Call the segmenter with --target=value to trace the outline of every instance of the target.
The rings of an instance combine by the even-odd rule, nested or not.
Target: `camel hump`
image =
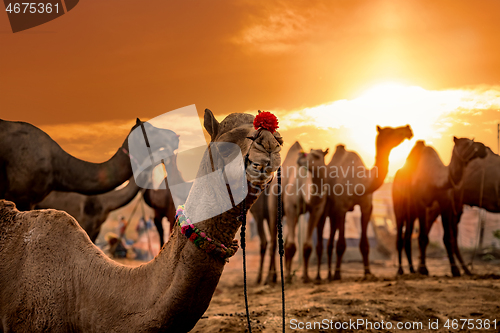
[[[16,208],[15,204],[13,202],[5,200],[0,200],[0,226],[5,225],[9,225],[11,222],[14,216],[19,212]]]
[[[294,149],[295,150],[301,150],[302,148],[302,147],[298,141],[294,141],[296,142],[290,147],[290,150]]]
[[[1,199],[3,200],[0,200],[0,217],[6,214],[14,211],[18,212],[17,208],[16,210],[16,206],[13,202],[5,200]]]

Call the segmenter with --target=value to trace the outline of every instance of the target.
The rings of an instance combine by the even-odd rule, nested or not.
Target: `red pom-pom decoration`
[[[265,129],[273,133],[278,129],[278,121],[277,117],[273,114],[269,112],[263,111],[265,112],[260,112],[255,118],[253,124],[255,129],[257,130],[261,128]]]

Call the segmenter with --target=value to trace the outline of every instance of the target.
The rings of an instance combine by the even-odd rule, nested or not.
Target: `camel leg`
[[[371,275],[369,260],[369,244],[368,240],[367,233],[368,224],[370,220],[372,211],[372,206],[371,202],[361,206],[361,225],[362,229],[360,243],[359,247],[363,258],[365,276],[367,275]]]
[[[419,221],[419,240],[420,258],[420,262],[418,270],[419,273],[425,275],[429,275],[428,270],[426,266],[426,249],[429,241],[428,236],[428,229],[426,223],[426,212],[425,207],[420,209],[418,215]]]
[[[155,212],[154,219],[154,223],[156,227],[159,234],[160,243],[160,247],[162,247],[164,243],[164,230],[162,225],[162,221],[163,215],[160,213],[156,211]]]
[[[304,264],[303,277],[303,281],[306,283],[311,281],[308,275],[308,265],[311,253],[312,253],[312,240],[314,229],[316,229],[318,225],[318,222],[321,217],[323,210],[324,205],[312,208],[310,212],[310,218],[309,218],[306,238],[303,247]],[[317,244],[322,243],[322,234],[317,233]]]
[[[321,276],[320,274],[322,257],[323,249],[323,236],[322,238],[325,223],[326,217],[323,213],[318,222],[317,230],[318,240],[316,247],[316,253],[318,262],[317,263],[317,275],[315,279],[316,283],[320,283],[321,281]]]
[[[332,261],[334,245],[334,241],[337,228],[337,225],[333,215],[330,215],[330,235],[327,246],[328,266],[328,280],[331,281],[333,280],[332,269]]]
[[[267,245],[267,240],[264,228],[264,219],[263,219],[259,217],[256,220],[257,229],[260,241],[260,262],[258,274],[256,283],[259,285],[262,279],[263,267]]]
[[[452,236],[451,223],[452,218],[450,218],[451,213],[447,212],[442,212],[441,216],[442,220],[442,223],[444,231],[443,241],[445,245],[447,253],[449,258],[452,274],[455,278],[461,275],[459,270],[455,262],[454,253],[453,248],[454,250],[454,240]]]
[[[277,237],[277,199],[276,195],[270,195],[268,199],[269,206],[269,217],[270,241],[271,245],[270,246],[269,256],[270,258],[268,275],[264,283],[265,284],[276,283],[277,279],[276,268],[276,263]]]
[[[472,275],[472,274],[465,263],[461,255],[461,253],[458,246],[458,224],[460,220],[461,215],[461,211],[458,216],[455,219],[452,224],[453,237],[455,241],[454,242],[454,252],[463,269],[465,274],[468,275]]]
[[[271,243],[269,254],[270,258],[268,275],[264,283],[265,284],[276,283],[277,279],[276,267],[276,263],[277,241],[277,231],[276,224],[272,225],[271,223],[270,225]]]
[[[173,202],[173,199],[170,200],[171,203],[167,209],[166,216],[169,223],[169,235],[172,235],[175,224],[175,217],[176,211],[175,206]]]
[[[298,220],[298,214],[295,214],[295,216],[289,216],[292,214],[287,214],[287,228],[288,232],[286,236],[285,245],[285,283],[292,283],[292,261],[294,256],[296,252],[295,235],[295,231]]]
[[[403,239],[403,227],[406,221],[400,218],[396,218],[397,228],[397,239],[396,244],[398,252],[398,265],[399,263],[398,271],[398,275],[403,275],[404,271],[402,265],[402,255],[403,245],[405,245],[405,240],[407,239]],[[406,237],[406,232],[405,235]],[[407,254],[408,256],[408,251]]]
[[[406,226],[404,238],[404,245],[409,267],[411,273],[415,273],[415,270],[413,266],[412,257],[412,237],[414,225],[415,218],[414,217],[410,217],[406,224]]]
[[[339,238],[337,242],[336,251],[337,258],[336,261],[336,266],[334,275],[333,280],[341,280],[341,266],[342,258],[344,254],[346,249],[345,228],[345,212],[336,212],[335,223],[339,231]]]

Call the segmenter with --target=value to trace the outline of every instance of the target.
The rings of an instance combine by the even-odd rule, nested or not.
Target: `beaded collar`
[[[236,253],[235,249],[226,247],[225,245],[214,239],[208,236],[205,232],[201,231],[192,224],[190,220],[186,217],[185,212],[184,205],[180,205],[176,212],[176,223],[181,229],[181,233],[185,235],[195,246],[217,258],[223,259],[227,262],[230,260],[227,260]]]

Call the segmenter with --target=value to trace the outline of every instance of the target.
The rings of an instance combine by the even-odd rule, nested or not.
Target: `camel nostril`
[[[253,167],[259,171],[262,171],[263,167],[261,164],[253,162],[252,165]]]

